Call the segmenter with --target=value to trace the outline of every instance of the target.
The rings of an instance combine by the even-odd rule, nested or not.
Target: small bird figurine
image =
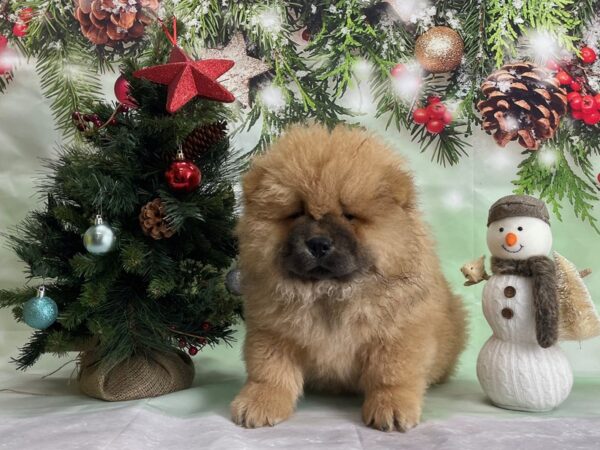
[[[490,276],[486,273],[485,264],[485,257],[483,254],[481,257],[466,264],[460,269],[463,274],[467,280],[464,284],[466,286],[471,286],[477,284],[482,281],[488,280]]]

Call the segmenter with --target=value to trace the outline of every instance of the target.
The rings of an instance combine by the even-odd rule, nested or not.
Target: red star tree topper
[[[225,59],[218,59],[192,60],[177,44],[177,22],[173,17],[173,33],[169,32],[162,20],[158,19],[166,35],[173,45],[167,64],[143,68],[133,73],[135,77],[149,80],[161,84],[168,85],[167,112],[174,113],[196,96],[222,102],[234,102],[235,96],[216,81],[222,75],[233,67],[234,61]]]
[[[223,102],[233,102],[236,97],[215,80],[233,67],[234,61],[223,59],[210,59],[194,61],[178,46],[174,46],[172,50],[167,64],[144,68],[136,71],[133,75],[139,78],[147,79],[156,83],[168,85],[167,111],[171,114],[175,112],[196,96]]]

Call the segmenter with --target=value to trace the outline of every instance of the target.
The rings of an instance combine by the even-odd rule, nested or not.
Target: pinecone
[[[223,121],[201,125],[197,127],[187,136],[182,145],[182,149],[187,160],[194,160],[203,152],[223,139],[226,135],[227,123]]]
[[[164,204],[160,198],[156,198],[142,207],[139,217],[140,225],[144,234],[150,236],[154,239],[159,240],[165,238],[169,238],[174,235],[174,231],[169,226],[165,218]]]
[[[493,134],[495,140],[501,146],[507,145],[510,141],[517,140],[520,145],[530,150],[537,150],[542,141],[553,137],[560,123],[560,119],[566,112],[567,99],[566,92],[552,76],[542,68],[532,63],[526,62],[519,62],[506,65],[490,75],[481,86],[482,91],[486,98],[478,103],[477,107],[483,116],[483,129],[489,134]]]
[[[96,45],[107,45],[113,47],[120,41],[125,42],[140,38],[144,33],[145,26],[152,22],[152,17],[148,14],[148,10],[157,11],[161,0],[74,0],[75,11],[74,16],[79,23],[83,35]]]

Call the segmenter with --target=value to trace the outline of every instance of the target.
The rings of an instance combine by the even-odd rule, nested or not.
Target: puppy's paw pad
[[[269,426],[273,426],[286,419],[293,413],[293,402],[288,400],[287,396],[278,393],[272,390],[258,388],[255,384],[252,388],[245,387],[232,403],[231,407],[232,419],[234,423],[247,428],[253,428]]]

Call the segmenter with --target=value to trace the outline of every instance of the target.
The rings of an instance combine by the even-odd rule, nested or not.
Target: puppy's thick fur
[[[318,126],[291,128],[264,155],[257,157],[243,181],[245,208],[237,229],[247,332],[244,351],[248,377],[246,384],[232,404],[232,419],[245,427],[273,425],[290,417],[305,384],[323,390],[364,392],[363,417],[366,424],[381,430],[407,430],[419,423],[424,393],[429,385],[445,381],[451,374],[465,342],[466,317],[461,300],[452,293],[441,271],[431,238],[417,208],[413,181],[402,160],[379,140],[361,130],[338,127],[331,132]],[[316,252],[305,249],[314,235],[326,236],[328,244]]]

